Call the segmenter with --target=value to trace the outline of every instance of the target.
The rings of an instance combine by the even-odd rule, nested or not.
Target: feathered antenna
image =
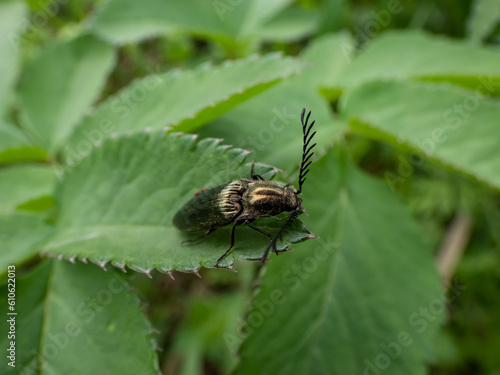
[[[309,144],[316,133],[315,130],[310,136],[309,134],[315,122],[314,120],[308,127],[308,122],[311,114],[310,110],[304,122],[304,118],[306,110],[304,107],[301,114],[301,120],[303,131],[303,150],[302,159],[300,167],[299,178],[299,188],[297,194],[301,194],[303,183],[305,182],[307,173],[309,172],[308,166],[313,162],[310,160],[314,153],[312,150],[316,145],[316,143],[309,147]]]
[[[301,193],[303,184],[306,180],[306,176],[309,171],[308,167],[312,163],[311,158],[315,152],[311,152],[316,145],[316,142],[312,146],[308,146],[316,133],[316,131],[310,134],[312,128],[316,121],[313,121],[308,127],[308,122],[311,114],[310,110],[304,122],[304,119],[306,110],[304,107],[301,114],[301,119],[303,134],[303,152],[299,175],[299,187],[297,194]],[[276,247],[278,240],[282,241],[282,237],[286,230],[286,227],[303,212],[297,209],[291,213],[287,220],[269,244],[262,258],[262,263],[265,263],[268,255],[271,249],[277,254],[277,247]]]

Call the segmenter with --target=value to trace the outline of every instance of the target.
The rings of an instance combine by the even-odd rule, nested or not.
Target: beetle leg
[[[263,264],[267,259],[268,254],[271,249],[276,255],[280,255],[279,254],[276,248],[276,244],[271,241],[273,241],[273,237],[270,233],[252,225],[246,219],[245,223],[251,228],[267,236],[271,242],[271,243],[267,248],[262,258],[262,260]]]
[[[251,170],[251,176],[250,176],[252,180],[260,180],[265,181],[265,179],[261,176],[257,174],[254,173],[254,167],[255,161],[252,161]]]
[[[264,230],[254,226],[250,224],[250,223],[248,220],[244,222],[252,229],[265,235],[269,238],[270,241],[272,241],[272,235],[268,232]]]
[[[254,179],[254,167],[255,161],[253,160],[251,165],[250,178],[253,179]]]
[[[212,228],[212,229],[207,230],[204,234],[200,236],[193,239],[188,239],[181,242],[181,245],[187,242],[193,242],[197,241],[213,232],[217,229],[216,228]]]
[[[235,230],[237,223],[238,222],[235,222],[232,228],[231,237],[231,242],[230,246],[226,251],[217,261],[214,266],[216,268],[220,267],[219,266],[219,263],[227,256],[234,245],[235,234]]]
[[[262,264],[265,264],[268,255],[271,250],[275,252],[278,256],[277,246],[277,242],[278,240],[282,240],[282,237],[285,231],[287,226],[295,219],[296,219],[299,214],[299,211],[293,211],[290,215],[285,223],[273,239],[266,249],[263,256],[261,260]]]
[[[271,244],[270,244],[264,253],[261,259],[261,263],[264,264],[265,264],[265,263],[268,259],[268,255],[271,248]]]

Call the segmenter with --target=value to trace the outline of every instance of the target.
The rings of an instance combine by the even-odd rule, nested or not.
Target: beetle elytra
[[[251,166],[250,178],[237,179],[199,192],[177,212],[173,219],[173,223],[179,230],[187,232],[206,231],[202,236],[183,242],[190,242],[198,240],[208,235],[219,228],[233,223],[230,246],[224,254],[215,262],[215,268],[227,256],[234,245],[236,226],[245,224],[252,229],[267,236],[271,240],[261,259],[264,264],[271,249],[277,254],[276,242],[281,239],[286,228],[291,222],[301,214],[306,212],[302,205],[302,199],[298,196],[301,192],[307,175],[313,154],[312,150],[316,144],[309,145],[316,132],[310,133],[315,121],[308,125],[311,112],[305,116],[306,111],[304,107],[301,114],[301,119],[303,135],[303,147],[299,175],[299,187],[297,191],[291,184],[284,185],[266,180],[261,176],[254,173],[254,162]],[[252,222],[259,218],[275,216],[284,212],[291,212],[285,223],[273,237],[270,233],[253,225]]]

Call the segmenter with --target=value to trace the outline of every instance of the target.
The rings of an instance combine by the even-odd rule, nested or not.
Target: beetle
[[[276,246],[277,242],[282,236],[287,226],[301,214],[306,212],[302,205],[302,199],[298,196],[301,192],[307,175],[313,154],[312,150],[317,144],[309,145],[316,132],[310,133],[315,121],[308,125],[311,111],[305,117],[306,109],[304,108],[301,114],[303,137],[302,159],[299,174],[299,187],[297,191],[291,184],[283,185],[265,179],[261,176],[254,173],[254,161],[251,167],[250,178],[237,179],[199,192],[177,212],[173,219],[173,224],[180,230],[185,232],[206,231],[203,235],[193,239],[183,241],[182,243],[196,241],[208,235],[217,229],[233,223],[230,246],[224,254],[215,262],[215,268],[227,256],[234,245],[236,226],[245,224],[252,229],[267,236],[270,242],[262,257],[262,263],[266,262],[270,249],[278,254]],[[255,219],[274,216],[286,211],[291,213],[287,220],[274,237],[268,232],[251,224]]]

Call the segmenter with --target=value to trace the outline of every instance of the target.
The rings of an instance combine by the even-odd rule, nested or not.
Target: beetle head
[[[277,255],[278,251],[276,245],[278,240],[282,239],[283,234],[286,230],[288,225],[296,218],[303,213],[307,214],[306,210],[302,207],[302,199],[297,196],[301,194],[303,185],[306,179],[306,176],[309,171],[309,167],[312,162],[311,159],[314,153],[312,150],[316,145],[316,143],[310,146],[311,141],[316,133],[315,130],[311,135],[311,130],[315,123],[315,120],[309,125],[310,112],[305,116],[306,111],[304,107],[301,114],[301,119],[303,134],[302,158],[299,170],[298,190],[289,185],[285,186],[283,191],[282,198],[283,207],[284,211],[292,211],[288,218],[275,237],[273,237],[262,258],[262,263],[266,262],[269,251],[273,249]]]
[[[284,187],[283,198],[285,211],[296,211],[300,214],[301,213],[305,213],[307,214],[306,210],[302,207],[302,199],[299,197],[297,192],[293,186],[288,185]]]

